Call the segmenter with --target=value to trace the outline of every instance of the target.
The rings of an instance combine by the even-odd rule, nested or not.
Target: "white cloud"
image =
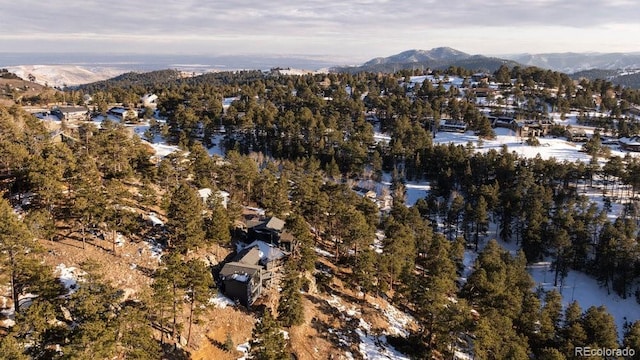
[[[391,0],[320,1],[276,0],[261,2],[251,0],[223,1],[185,0],[180,1],[164,0],[142,3],[133,3],[127,0],[68,0],[56,2],[0,0],[0,13],[3,19],[0,23],[0,46],[6,51],[33,50],[56,46],[67,51],[101,47],[96,42],[133,51],[184,51],[239,52],[272,50],[270,52],[307,52],[317,49],[338,53],[347,52],[364,59],[371,54],[383,55],[399,49],[450,46],[469,52],[482,48],[491,53],[510,52],[518,37],[533,43],[516,45],[534,52],[558,46],[557,41],[564,41],[568,52],[574,45],[585,42],[585,34],[590,34],[599,40],[604,37],[596,34],[601,30],[611,40],[600,43],[593,41],[591,50],[599,50],[626,36],[627,29],[637,30],[640,8],[630,0],[579,0],[575,1],[557,0]],[[562,34],[555,33],[548,39],[549,29],[560,29]],[[163,49],[155,49],[152,44],[163,44]],[[625,47],[629,49],[635,42],[629,41]]]

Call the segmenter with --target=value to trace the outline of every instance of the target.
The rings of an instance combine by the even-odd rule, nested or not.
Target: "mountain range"
[[[332,66],[331,71],[358,72],[393,72],[404,69],[446,69],[452,66],[460,67],[475,71],[494,71],[504,64],[510,66],[534,66],[576,75],[574,77],[603,78],[622,85],[640,88],[640,74],[636,70],[640,69],[640,52],[630,53],[559,53],[503,55],[499,57],[469,54],[449,47],[439,47],[429,50],[408,50],[386,57],[377,57],[356,66],[342,66],[344,60],[323,56],[284,55],[280,56],[217,56],[167,55],[163,56],[85,54],[0,54],[0,68],[6,68],[24,78],[29,74],[34,75],[39,83],[53,86],[74,85],[84,84],[107,79],[128,72],[147,72],[155,70],[172,69],[189,72],[202,73],[213,71],[248,69],[268,69],[274,67],[287,67],[303,69],[326,69]]]
[[[403,69],[429,68],[434,69],[445,69],[451,66],[461,67],[473,70],[495,71],[503,64],[510,66],[519,65],[515,61],[480,55],[473,55],[448,47],[440,47],[429,50],[409,50],[387,57],[377,57],[366,62],[360,66],[340,67],[335,67],[331,70],[339,72],[391,72]]]
[[[473,55],[448,47],[439,47],[429,50],[410,50],[386,57],[376,57],[358,66],[333,68],[337,71],[357,72],[361,71],[386,72],[403,69],[422,68],[442,69],[452,66],[463,67],[472,70],[494,71],[503,64],[510,66],[534,66],[570,74],[592,69],[609,70],[619,70],[640,69],[640,52],[634,53],[556,53],[534,54],[515,54],[496,57],[481,55]]]
[[[640,69],[640,52],[634,53],[557,53],[535,54],[528,54],[506,55],[504,57],[527,66],[535,66],[545,68],[570,74],[582,71],[596,69],[607,70],[630,69]]]

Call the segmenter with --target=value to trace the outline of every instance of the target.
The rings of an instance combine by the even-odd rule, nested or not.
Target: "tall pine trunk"
[[[173,300],[172,317],[173,315],[172,324],[172,338],[174,342],[174,347],[177,348],[178,341],[177,336],[177,285],[174,280],[173,284]]]
[[[195,300],[196,293],[195,295],[195,290],[193,290],[192,298],[190,304],[189,322],[188,327],[187,340],[186,345],[188,346],[190,342],[190,338],[193,320],[193,316]]]

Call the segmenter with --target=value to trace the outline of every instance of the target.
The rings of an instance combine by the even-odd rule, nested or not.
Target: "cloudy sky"
[[[337,56],[355,61],[363,61],[376,56],[387,56],[407,49],[428,49],[440,46],[448,46],[473,54],[495,54],[583,51],[611,52],[620,51],[640,52],[640,7],[637,0],[409,0],[267,0],[263,1],[251,0],[156,0],[147,2],[126,0],[68,0],[52,1],[30,0],[0,0],[0,52],[98,52],[121,53],[175,53],[217,55],[272,54]]]

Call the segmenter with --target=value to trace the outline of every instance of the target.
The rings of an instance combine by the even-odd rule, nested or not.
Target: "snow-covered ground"
[[[625,321],[632,323],[640,319],[640,304],[637,303],[634,297],[623,299],[612,291],[608,293],[606,288],[600,286],[597,280],[586,274],[578,271],[570,270],[567,276],[560,285],[554,288],[554,273],[549,262],[541,262],[529,265],[528,270],[536,284],[535,287],[541,286],[545,290],[551,290],[555,288],[562,296],[563,300],[563,305],[566,306],[576,300],[584,311],[593,306],[599,306],[604,305],[609,313],[613,316],[618,327],[618,334],[621,338],[623,334]],[[467,262],[475,261],[476,255],[472,250],[465,251],[465,276],[469,275],[473,265],[466,266]],[[499,241],[500,245],[514,256],[520,248],[513,242],[507,243]]]
[[[158,260],[159,261],[161,260],[163,249],[162,245],[160,245],[157,241],[150,239],[148,240],[147,241],[147,245],[150,252],[150,257]]]
[[[408,327],[413,323],[415,325],[416,321],[414,317],[401,311],[392,305],[388,303],[385,308],[383,308],[382,312],[386,317],[389,324],[388,332],[390,335],[406,337],[409,335]]]
[[[405,185],[406,192],[405,190],[406,195],[405,204],[408,206],[414,206],[418,199],[426,197],[428,192],[431,188],[428,182],[407,182]]]
[[[382,335],[378,336],[371,333],[371,326],[367,322],[360,318],[360,322],[356,332],[360,339],[359,350],[364,359],[373,360],[409,360],[409,357],[397,351],[387,343],[386,335]]]
[[[65,287],[68,291],[68,294],[71,294],[77,291],[78,283],[86,273],[83,271],[75,267],[68,267],[62,263],[55,268],[54,273]]]
[[[355,332],[359,339],[358,350],[364,359],[378,360],[379,359],[391,359],[408,360],[409,358],[395,350],[387,341],[387,335],[400,336],[407,336],[409,333],[408,329],[411,323],[415,321],[413,317],[399,310],[390,304],[385,302],[382,306],[375,305],[386,318],[389,324],[388,328],[379,333],[373,332],[370,324],[362,318],[360,309],[357,306],[345,304],[341,298],[335,295],[330,295],[332,296],[326,299],[327,303],[348,319],[358,319],[358,324]],[[335,329],[329,329],[329,333],[337,336],[339,342],[345,346],[349,346],[352,343],[350,337],[346,335],[343,330]],[[353,358],[353,354],[347,351],[344,355],[349,359]]]
[[[26,80],[29,74],[34,75],[36,79],[35,82],[44,85],[46,84],[53,87],[71,86],[100,81],[115,77],[126,72],[125,69],[115,67],[97,66],[61,65],[22,65],[7,67],[7,70]]]
[[[249,342],[244,342],[246,343],[239,344],[236,348],[236,350],[244,354],[243,355],[242,357],[237,359],[238,360],[246,360],[246,358],[249,352],[251,347]]]
[[[222,294],[223,293],[217,292],[216,296],[212,297],[208,300],[210,305],[214,305],[215,307],[224,309],[228,306],[235,306],[235,302]]]
[[[540,146],[530,146],[525,143],[526,139],[516,136],[514,132],[508,129],[499,128],[495,129],[497,137],[493,140],[488,140],[484,139],[479,143],[479,137],[470,131],[465,133],[437,132],[433,142],[446,144],[451,143],[465,146],[471,143],[478,152],[486,152],[492,149],[499,151],[505,144],[509,151],[514,152],[523,157],[532,158],[538,155],[544,159],[556,158],[558,160],[578,161],[588,162],[591,158],[585,153],[580,152],[581,145],[569,142],[561,138],[539,137]]]
[[[322,256],[329,258],[331,258],[335,256],[336,255],[332,254],[329,252],[317,247],[314,248],[314,249],[316,253]]]
[[[640,306],[634,297],[630,297],[623,299],[612,291],[609,295],[606,289],[600,286],[596,280],[588,275],[578,271],[570,271],[560,286],[554,286],[554,272],[549,262],[543,262],[530,265],[528,269],[535,282],[545,290],[550,290],[555,289],[562,294],[563,305],[566,306],[576,299],[584,311],[592,306],[599,306],[604,305],[609,313],[614,316],[618,329],[618,335],[622,338],[625,322],[632,323],[640,319]]]

